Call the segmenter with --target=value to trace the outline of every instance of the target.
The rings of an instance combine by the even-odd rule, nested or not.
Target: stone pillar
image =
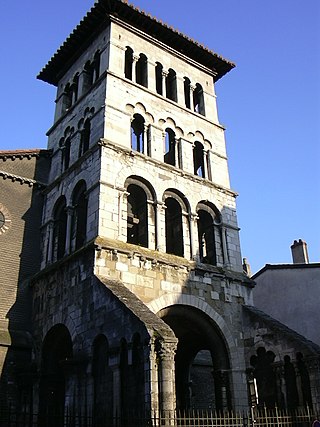
[[[215,395],[217,408],[216,409],[223,411],[228,410],[229,408],[229,383],[228,372],[223,370],[218,370],[214,372],[213,373],[215,385]]]
[[[175,167],[180,167],[180,163],[179,152],[180,152],[179,147],[179,138],[175,138]]]
[[[162,202],[156,202],[155,214],[156,216],[155,222],[156,230],[156,250],[163,252],[165,252],[165,215],[164,215],[166,207],[164,203]]]
[[[225,266],[229,266],[230,263],[228,254],[227,241],[227,230],[225,226],[223,225],[222,224],[220,229],[221,231],[221,241],[222,249],[224,264]]]
[[[155,250],[156,248],[157,237],[156,234],[157,230],[156,223],[156,212],[155,214],[156,208],[153,200],[147,200],[148,223],[148,247],[151,249]]]
[[[47,263],[50,263],[54,260],[52,260],[53,254],[53,237],[54,221],[52,220],[50,220],[47,225],[47,237],[48,235],[47,242],[47,260],[46,258]]]
[[[188,212],[184,211],[182,211],[182,221],[183,241],[183,252],[184,256],[187,260],[191,258],[191,234],[189,216]]]
[[[198,215],[195,213],[190,213],[189,217],[190,227],[190,258],[198,261],[199,259],[199,252],[197,249],[198,245],[197,247],[198,238],[194,238],[197,237],[197,223]]]
[[[66,235],[65,254],[66,255],[68,255],[71,251],[71,236],[73,217],[74,211],[74,207],[70,206],[66,208],[67,214],[67,220]]]
[[[149,132],[149,126],[146,124],[144,124],[143,141],[143,148],[142,153],[146,155],[149,155],[148,144],[149,140],[148,136]]]
[[[139,56],[135,55],[133,55],[132,70],[132,81],[136,83],[136,66],[139,59]]]
[[[123,222],[125,219],[125,225],[127,228],[127,207],[126,205],[127,201],[127,197],[130,193],[128,192],[124,189],[120,190],[119,188],[118,197],[118,238],[123,241],[126,241],[127,236],[122,234]]]
[[[177,345],[177,339],[170,338],[170,340],[162,341],[158,341],[158,347],[157,351],[158,355],[159,365],[158,379],[159,383],[159,392],[160,410],[165,411],[171,411],[175,410],[176,406],[175,383],[175,363],[174,359]]]
[[[203,170],[204,174],[204,178],[207,179],[208,179],[208,161],[207,154],[208,154],[206,150],[203,150],[203,156],[204,172]]]
[[[190,107],[191,111],[195,112],[194,111],[194,107],[195,109],[194,102],[194,92],[196,88],[194,85],[190,84]]]
[[[212,158],[211,160],[212,154],[210,150],[208,150],[206,154],[207,154],[206,162],[207,168],[207,175],[206,177],[207,179],[212,181],[212,172],[211,168],[212,164]]]
[[[162,73],[162,96],[166,97],[166,86],[165,82],[168,75],[168,72],[163,70]]]

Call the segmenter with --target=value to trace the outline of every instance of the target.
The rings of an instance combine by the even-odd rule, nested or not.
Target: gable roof
[[[227,60],[195,41],[159,20],[153,17],[123,0],[98,0],[86,15],[76,27],[38,75],[37,78],[51,84],[56,85],[63,74],[70,66],[73,61],[79,56],[92,40],[96,36],[110,23],[110,16],[114,16],[148,34],[165,44],[189,57],[195,61],[210,69],[216,73],[214,80],[218,80],[235,66],[235,64]]]

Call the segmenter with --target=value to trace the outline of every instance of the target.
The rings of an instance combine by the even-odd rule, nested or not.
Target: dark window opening
[[[170,68],[166,77],[166,97],[176,102],[177,100],[177,87],[176,74],[174,70],[171,69]]]
[[[185,77],[184,80],[184,88],[185,104],[186,108],[190,109],[191,107],[191,98],[190,94],[191,86],[190,88],[191,83],[189,78]]]
[[[148,247],[148,213],[147,198],[146,194],[143,189],[139,186],[134,184],[130,184],[126,190],[130,193],[127,197],[127,242],[145,247]]]
[[[85,64],[84,71],[83,86],[83,90],[84,94],[86,92],[90,89],[94,82],[94,68],[93,64],[89,61]]]
[[[63,99],[63,108],[62,106],[63,113],[67,111],[72,106],[73,94],[72,88],[70,84],[68,83],[65,88],[64,90]]]
[[[201,262],[206,263],[213,265],[216,265],[217,261],[216,256],[216,245],[215,238],[214,221],[211,215],[207,212],[203,210],[198,210],[198,228],[199,250],[199,257]]]
[[[137,83],[145,87],[149,86],[148,85],[147,63],[147,58],[144,54],[140,54],[139,58],[136,64],[136,83]]]
[[[130,80],[132,80],[132,75],[133,57],[133,50],[129,47],[127,47],[125,53],[125,77]]]
[[[180,204],[172,197],[168,197],[165,202],[166,209],[165,212],[165,218],[166,240],[166,252],[169,253],[180,256],[184,256],[183,239],[182,212]]]
[[[194,169],[194,174],[200,177],[205,178],[204,156],[204,146],[198,141],[196,141],[194,145],[193,151]]]
[[[86,241],[87,229],[87,215],[88,203],[86,193],[86,186],[84,182],[79,182],[75,188],[72,201],[74,210],[73,211],[72,232],[71,237],[73,244],[75,250],[76,250],[83,246]]]
[[[101,55],[100,51],[97,51],[94,56],[93,64],[94,74],[93,78],[93,82],[97,81],[100,75],[100,59]]]
[[[81,132],[80,144],[79,151],[79,157],[83,155],[89,148],[90,139],[91,127],[91,123],[89,119],[87,119],[84,124],[84,126]]]
[[[168,128],[165,131],[165,147],[164,162],[171,165],[175,166],[176,160],[175,162],[176,150],[176,145],[175,132]]]
[[[204,99],[203,90],[201,85],[197,83],[195,89],[193,93],[194,103],[194,111],[202,115],[205,115]]]
[[[63,160],[64,170],[68,169],[70,164],[70,157],[71,141],[69,136],[65,141],[64,143],[63,152]]]
[[[67,221],[66,202],[63,196],[56,204],[54,209],[53,220],[54,221],[53,226],[53,238],[52,242],[53,246],[52,256],[54,261],[60,259],[64,256],[66,247],[66,237]]]
[[[133,121],[131,123],[131,147],[132,149],[141,153],[144,153],[144,129],[145,123],[144,118],[140,115],[135,113]]]
[[[72,85],[72,89],[73,103],[75,103],[78,99],[79,80],[79,74],[76,74],[73,79]]]
[[[163,71],[163,67],[161,63],[157,62],[156,65],[155,69],[156,85],[156,91],[158,94],[163,95],[163,74],[162,76]]]

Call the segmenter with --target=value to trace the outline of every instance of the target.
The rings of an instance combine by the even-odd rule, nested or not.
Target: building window
[[[100,74],[100,53],[101,52],[97,51],[94,56],[94,57],[93,61],[87,61],[84,67],[83,74],[84,74],[83,79],[83,84],[82,93],[84,93],[88,91],[97,80],[99,78]]]
[[[127,197],[127,242],[145,247],[148,247],[148,214],[147,197],[145,191],[139,186],[134,184],[130,184],[127,189],[129,194]]]
[[[182,218],[182,211],[181,206],[177,200],[172,197],[168,197],[165,201],[165,219],[166,241],[166,252],[172,254],[180,256],[184,255],[183,233]]]
[[[166,97],[176,102],[177,102],[177,87],[176,74],[174,70],[173,69],[169,69],[166,78]]]
[[[189,78],[187,77],[185,77],[184,80],[184,90],[185,104],[186,108],[190,109],[191,107],[191,95],[190,97],[191,89],[191,83]]]
[[[146,55],[142,54],[140,54],[139,58],[136,64],[136,83],[137,83],[145,87],[149,86],[148,85],[148,76],[147,71],[148,73],[147,66],[147,59]]]
[[[157,62],[156,65],[155,69],[156,87],[156,91],[159,95],[163,95],[163,67],[161,63]]]
[[[73,94],[71,86],[69,82],[65,87],[63,95],[62,113],[64,113],[69,110],[72,105]]]
[[[127,47],[125,53],[125,77],[130,80],[132,80],[132,76],[133,58],[133,50],[129,47]]]
[[[171,165],[176,166],[176,140],[174,131],[168,128],[165,131],[165,147],[164,162]]]
[[[73,211],[72,221],[71,236],[71,247],[76,250],[83,246],[86,241],[87,233],[87,216],[88,202],[86,192],[86,185],[84,181],[80,181],[76,186],[74,190],[72,199]]]
[[[53,215],[53,237],[52,242],[53,248],[52,253],[53,261],[58,260],[65,256],[66,244],[67,217],[66,206],[66,200],[63,195],[56,203],[54,208]]]
[[[145,121],[143,117],[139,114],[135,114],[133,119],[131,123],[131,147],[132,149],[141,153],[144,153],[144,147],[145,131],[144,133],[145,127]]]
[[[209,264],[213,265],[217,265],[217,249],[219,246],[221,250],[221,232],[220,228],[221,224],[221,217],[220,213],[214,205],[208,202],[200,202],[197,207],[197,214],[198,218],[197,223],[198,232],[199,252],[199,256],[200,262]]]
[[[200,177],[205,178],[205,174],[204,153],[204,148],[203,144],[198,141],[196,141],[193,148],[193,152],[194,170],[194,174]]]
[[[193,94],[194,107],[194,111],[204,116],[205,116],[204,98],[202,86],[201,85],[197,83],[194,91]]]

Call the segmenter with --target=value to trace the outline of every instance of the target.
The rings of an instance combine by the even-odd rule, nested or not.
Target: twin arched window
[[[131,123],[131,147],[132,149],[141,153],[144,153],[145,133],[145,121],[143,117],[139,114],[135,114],[133,119]]]
[[[138,58],[135,65],[135,77],[136,83],[148,88],[148,63],[147,58],[145,54],[141,53]],[[134,61],[133,50],[129,47],[127,47],[125,53],[125,70],[124,70],[126,79],[133,80],[133,67]]]
[[[130,184],[127,189],[129,194],[127,198],[127,242],[131,243],[145,247],[148,247],[148,218],[147,197],[145,191],[139,186],[134,184]]]
[[[52,245],[52,252],[51,261],[56,261],[62,258],[71,251],[77,250],[85,244],[87,237],[87,214],[88,206],[86,190],[86,185],[84,181],[80,181],[74,189],[72,196],[72,207],[68,209],[65,196],[61,196],[56,203],[53,210],[53,229],[51,245]],[[72,216],[70,223],[68,220],[68,210]],[[70,235],[70,240],[66,237]],[[71,226],[70,230],[67,229]]]

